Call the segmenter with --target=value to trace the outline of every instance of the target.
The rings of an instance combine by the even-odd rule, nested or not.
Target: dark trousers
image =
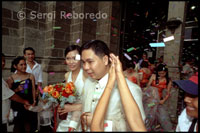
[[[5,133],[7,133],[7,124],[2,124],[1,128],[2,126],[2,131],[0,132]]]
[[[50,126],[50,125],[46,126],[40,126],[40,132],[43,133],[52,133],[53,131],[51,127]]]
[[[20,133],[29,132],[35,132],[37,129],[37,121],[36,123],[37,117],[37,113],[29,111],[25,111],[21,112],[18,112],[17,117],[14,118],[14,132]]]

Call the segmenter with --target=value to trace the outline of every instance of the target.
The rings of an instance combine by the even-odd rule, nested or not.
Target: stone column
[[[90,40],[95,40],[97,34],[98,34],[100,33],[96,32],[96,29],[98,21],[101,21],[101,19],[95,18],[98,14],[97,15],[98,11],[98,2],[96,1],[93,2],[89,1],[84,1],[84,13],[85,15],[88,14],[90,15],[87,15],[87,18],[83,19],[83,30],[82,39],[82,43],[86,42]]]
[[[97,26],[96,31],[98,34],[96,35],[96,39],[104,41],[108,46],[109,48],[110,46],[111,30],[111,18],[110,20],[112,13],[112,1],[110,2],[108,1],[104,2],[106,1],[101,1],[99,2],[98,3],[98,10],[102,13],[106,13],[108,17],[105,19],[101,19],[97,21]]]
[[[17,12],[21,10],[21,6],[22,2],[15,2],[3,1],[2,4],[2,53],[4,53],[6,57],[5,60],[6,60],[6,64],[4,69],[2,72],[2,77],[6,80],[12,73],[10,72],[11,62],[15,57],[15,56],[19,54],[18,52],[21,46],[22,46],[20,36],[19,25],[19,21],[16,14],[17,14]],[[19,52],[21,52],[20,55],[22,54],[22,51]]]
[[[166,37],[168,37],[174,35],[174,37],[175,39],[171,41],[165,42],[164,55],[164,61],[168,66],[169,73],[169,77],[173,80],[177,80],[180,79],[179,66],[179,62],[180,62],[183,40],[182,36],[184,35],[184,25],[186,14],[186,2],[178,1],[170,1],[169,3],[168,20],[175,17],[179,17],[183,23],[176,29],[174,34],[172,34],[170,30],[167,30],[166,33]],[[167,103],[168,104],[167,106],[170,114],[173,119],[176,115],[176,111],[178,99],[178,89],[172,88],[170,97]]]
[[[45,85],[49,84],[53,84],[58,82],[62,82],[64,79],[64,74],[68,71],[66,66],[64,62],[65,61],[65,57],[64,52],[67,46],[69,46],[70,42],[70,27],[71,21],[70,19],[66,19],[61,15],[64,11],[66,15],[67,13],[71,12],[71,2],[47,2],[47,13],[52,13],[56,16],[52,19],[54,20],[48,19],[46,19],[46,34],[44,52],[44,59],[42,63],[43,69],[43,73],[45,84],[44,82]]]
[[[120,43],[120,35],[122,31],[120,31],[121,23],[121,11],[120,2],[118,1],[112,1],[112,5],[111,16],[109,19],[112,21],[110,21],[111,23],[111,27],[110,32],[111,30],[110,43],[110,47],[111,51],[118,55],[119,55]]]
[[[80,45],[82,44],[83,28],[83,19],[80,19],[79,16],[77,16],[73,14],[74,20],[73,18],[71,19],[70,32],[70,45],[75,44]],[[75,13],[79,14],[84,12],[84,2],[80,1],[82,2],[76,1],[72,1],[72,12],[70,13]],[[79,38],[80,40],[80,41],[76,43],[76,42]]]

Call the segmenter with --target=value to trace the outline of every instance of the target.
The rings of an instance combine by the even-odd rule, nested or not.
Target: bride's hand
[[[58,110],[56,111],[60,114],[58,115],[62,115],[72,111],[71,105],[70,104],[66,104],[65,103],[64,108],[62,108],[59,106],[58,105]]]

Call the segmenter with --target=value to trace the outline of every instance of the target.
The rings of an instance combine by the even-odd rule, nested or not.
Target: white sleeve
[[[146,117],[145,112],[143,107],[142,96],[142,92],[141,88],[137,85],[126,79],[127,83],[131,93],[133,94],[131,95],[135,98],[134,99],[136,102],[140,110],[142,117],[142,118],[144,122]]]
[[[40,64],[39,67],[39,73],[38,82],[41,82],[41,84],[43,80],[42,79],[42,68]]]
[[[176,131],[176,132],[180,132],[180,128],[179,124],[177,124]]]
[[[3,79],[2,77],[2,92],[3,96],[2,94],[2,100],[8,99],[9,98],[15,94],[15,92],[11,90],[8,86],[8,85]]]

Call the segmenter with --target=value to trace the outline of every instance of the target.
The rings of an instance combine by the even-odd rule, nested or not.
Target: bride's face
[[[78,51],[77,50],[73,50],[73,51],[68,52],[66,56],[66,60],[65,58],[66,64],[67,64],[69,69],[72,71],[74,71],[80,68],[81,67],[80,60],[81,59],[77,60],[76,56],[79,55]]]

